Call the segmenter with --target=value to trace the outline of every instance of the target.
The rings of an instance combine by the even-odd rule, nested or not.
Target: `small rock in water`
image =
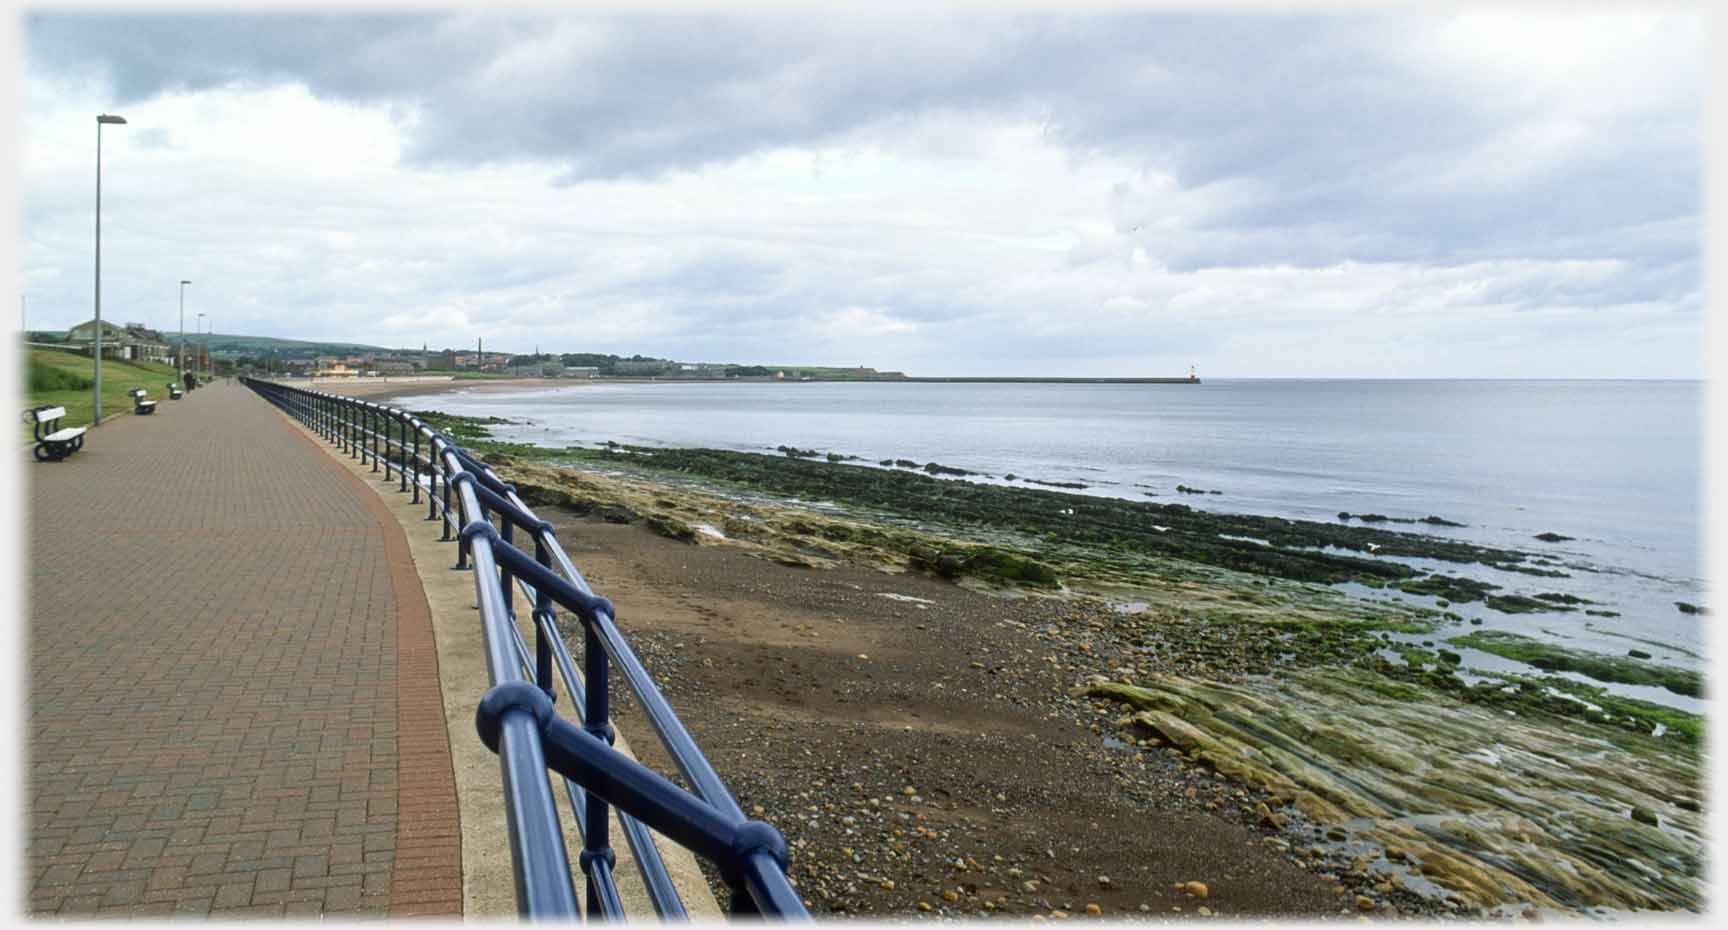
[[[1198,881],[1189,881],[1179,887],[1188,894],[1196,898],[1203,899],[1209,897],[1209,888],[1205,883]]]
[[[1634,806],[1631,810],[1630,816],[1635,821],[1653,826],[1659,826],[1659,818],[1655,813],[1646,808],[1639,806]]]
[[[1355,898],[1355,903],[1359,910],[1370,911],[1374,909],[1375,905],[1372,899],[1364,895],[1357,895]]]

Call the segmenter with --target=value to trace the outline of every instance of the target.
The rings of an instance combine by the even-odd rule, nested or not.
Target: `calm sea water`
[[[1623,615],[1613,619],[1558,612],[1514,617],[1458,605],[1459,613],[1482,616],[1485,629],[1508,629],[1613,654],[1640,647],[1678,665],[1698,662],[1703,618],[1679,613],[1674,601],[1704,602],[1701,535],[1702,383],[1630,381],[1478,381],[1240,380],[1195,385],[718,383],[601,384],[508,393],[466,392],[413,400],[412,406],[525,421],[497,431],[504,437],[556,446],[601,442],[761,451],[783,444],[879,459],[932,461],[986,473],[1085,483],[1082,493],[1191,505],[1197,508],[1332,521],[1340,511],[1418,518],[1431,514],[1467,524],[1464,528],[1383,525],[1546,554],[1572,565],[1570,579],[1547,579],[1444,564],[1420,566],[1486,578],[1516,592],[1560,591],[1587,597]],[[1222,491],[1220,495],[1179,495],[1177,484]],[[1550,545],[1531,538],[1546,531],[1575,538]],[[1652,640],[1674,648],[1639,646],[1624,637]]]

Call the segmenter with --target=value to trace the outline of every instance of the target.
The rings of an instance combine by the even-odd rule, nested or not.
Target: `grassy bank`
[[[67,350],[31,348],[26,353],[24,395],[26,408],[48,405],[63,406],[67,411],[62,426],[89,426],[92,420],[93,408],[94,360],[89,356]],[[130,412],[134,405],[128,391],[143,387],[154,399],[167,400],[166,383],[178,380],[171,365],[105,359],[102,366],[102,405],[105,416]],[[33,435],[32,425],[26,422],[21,425],[23,439],[29,440]]]

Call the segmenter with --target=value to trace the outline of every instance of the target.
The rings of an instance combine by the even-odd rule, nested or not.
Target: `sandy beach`
[[[467,391],[491,393],[541,388],[572,388],[590,385],[592,381],[571,378],[559,379],[457,379],[446,377],[412,378],[322,379],[317,380],[299,379],[280,381],[296,387],[377,401],[388,401],[456,391]]]

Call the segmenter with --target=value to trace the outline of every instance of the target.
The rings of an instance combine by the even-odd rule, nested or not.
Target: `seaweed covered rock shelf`
[[[1113,622],[1028,631],[1059,649],[1075,670],[1072,698],[1089,706],[1105,744],[1176,756],[1261,794],[1259,825],[1297,861],[1370,895],[1504,914],[1539,908],[1565,912],[1700,909],[1703,832],[1698,716],[1605,690],[1613,682],[1628,682],[1699,695],[1701,676],[1629,656],[1599,657],[1486,631],[1445,639],[1462,618],[1400,599],[1349,596],[1332,585],[1350,581],[1384,591],[1551,611],[1575,610],[1585,602],[1553,592],[1514,593],[1448,573],[1423,571],[1388,557],[1544,573],[1544,561],[1529,553],[1371,527],[1206,512],[1186,507],[938,479],[906,469],[881,469],[782,455],[627,447],[550,449],[488,440],[481,423],[443,418],[535,503],[645,527],[688,544],[725,545],[785,565],[812,568],[845,565],[933,575],[1006,597],[1054,597],[1092,604]],[[1469,673],[1442,643],[1519,662],[1513,673]]]

